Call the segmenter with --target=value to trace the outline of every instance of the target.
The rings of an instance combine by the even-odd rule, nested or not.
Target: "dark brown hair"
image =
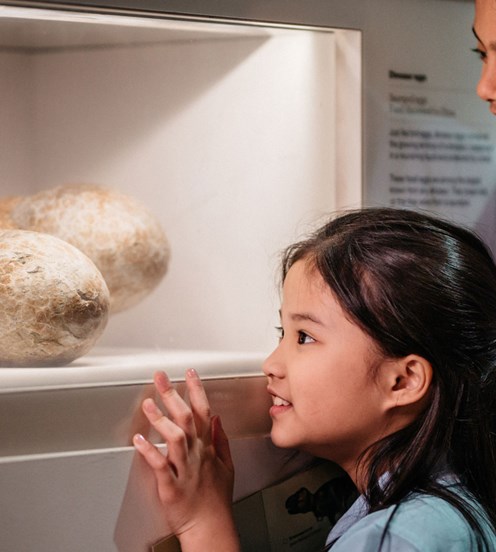
[[[350,318],[372,338],[386,358],[400,358],[412,353],[422,356],[432,364],[434,374],[428,407],[411,425],[377,442],[367,451],[368,481],[366,495],[371,512],[399,504],[412,492],[426,493],[443,498],[459,509],[475,532],[478,550],[489,549],[478,517],[465,499],[439,482],[440,458],[458,478],[466,489],[484,509],[491,524],[496,531],[496,443],[495,432],[496,376],[496,267],[488,250],[477,236],[468,230],[423,213],[398,209],[378,208],[349,212],[330,221],[307,240],[297,243],[286,250],[283,261],[283,279],[296,260],[305,259],[316,267]],[[402,466],[385,486],[378,483],[385,465]]]

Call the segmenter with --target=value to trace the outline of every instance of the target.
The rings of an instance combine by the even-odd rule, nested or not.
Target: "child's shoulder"
[[[356,552],[374,552],[378,550],[386,524],[388,527],[382,550],[389,552],[444,552],[448,550],[452,552],[468,552],[476,542],[473,531],[461,513],[453,506],[445,500],[431,495],[421,495],[417,494],[402,502],[398,507],[394,506],[367,515],[351,527],[339,540],[333,548],[333,552],[351,551]],[[491,534],[492,542],[496,545],[496,537]]]

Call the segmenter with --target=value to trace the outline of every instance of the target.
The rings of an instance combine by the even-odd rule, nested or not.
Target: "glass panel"
[[[268,352],[275,343],[278,303],[276,279],[278,252],[312,226],[322,215],[340,207],[336,185],[336,173],[342,158],[336,158],[336,34],[332,30],[162,18],[106,15],[23,8],[0,7],[0,166],[2,196],[27,196],[65,184],[88,183],[111,187],[140,200],[159,220],[171,245],[171,260],[168,272],[158,287],[135,306],[111,317],[99,346],[124,347]]]

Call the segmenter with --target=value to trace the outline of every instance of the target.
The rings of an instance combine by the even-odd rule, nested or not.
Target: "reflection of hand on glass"
[[[168,451],[164,454],[140,434],[134,437],[135,446],[155,473],[159,498],[162,505],[164,517],[172,532],[179,538],[183,552],[203,551],[238,552],[239,546],[231,508],[234,474],[228,441],[218,417],[211,417],[209,405],[202,383],[194,369],[186,372],[186,384],[190,400],[191,408],[178,394],[165,374],[161,372],[155,373],[154,383],[169,416],[163,414],[151,397],[143,401],[143,411],[150,422],[166,442]]]

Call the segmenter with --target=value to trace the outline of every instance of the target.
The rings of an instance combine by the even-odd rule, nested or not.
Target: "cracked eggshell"
[[[103,331],[107,323],[109,306],[109,292],[103,277],[89,258],[73,246],[53,236],[29,231],[7,229],[0,232],[0,366],[54,366],[65,365],[89,351]]]
[[[146,207],[131,197],[100,186],[80,184],[62,186],[41,192],[33,196],[24,198],[14,206],[11,212],[11,219],[19,228],[52,234],[70,243],[82,251],[93,261],[104,277],[109,287],[112,313],[124,310],[138,303],[157,286],[167,271],[170,252],[168,241],[159,223]]]

